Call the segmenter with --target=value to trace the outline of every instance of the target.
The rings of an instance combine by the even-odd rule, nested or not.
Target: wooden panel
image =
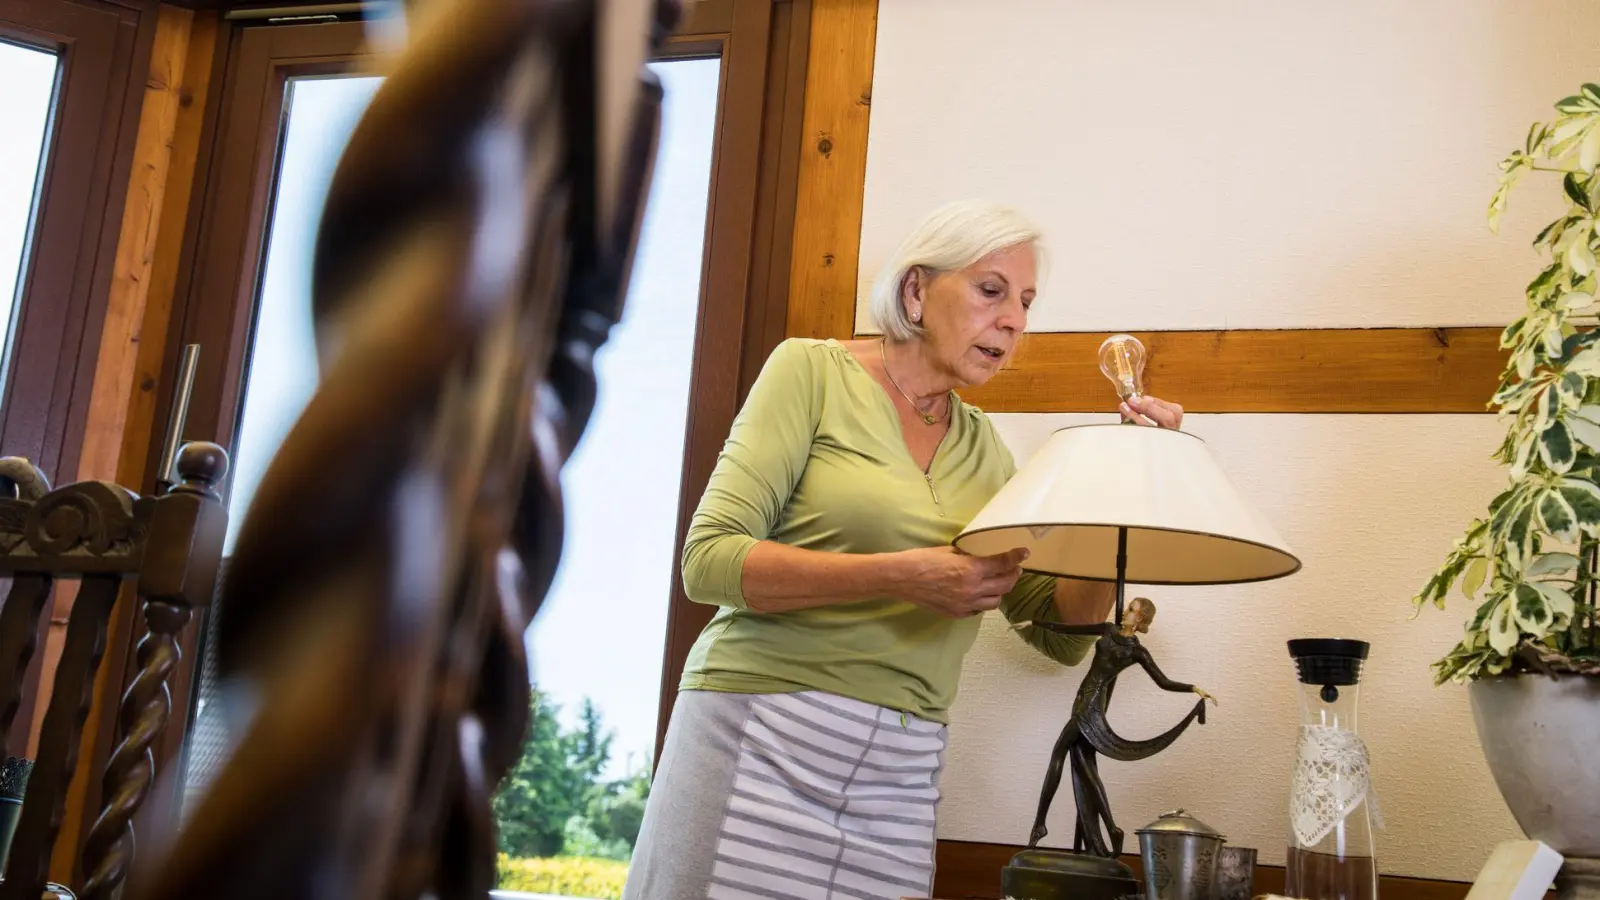
[[[179,109],[172,140],[167,188],[163,201],[160,227],[150,272],[150,282],[139,332],[135,374],[121,438],[122,443],[116,477],[118,483],[150,490],[154,484],[145,483],[148,450],[153,436],[161,432],[166,424],[155,422],[158,399],[171,391],[172,385],[160,384],[166,352],[168,332],[188,229],[191,200],[197,179],[203,131],[219,34],[219,15],[211,11],[196,14],[186,52],[179,95]]]
[[[28,457],[55,481],[70,480],[82,445],[101,323],[111,286],[121,209],[136,141],[136,119],[143,95],[136,89],[146,71],[156,18],[134,7],[95,0],[0,0],[0,38],[59,54],[62,61],[28,252],[23,262],[0,414],[0,453]],[[41,652],[28,670],[16,721],[31,726],[13,728],[8,737],[8,753],[32,756],[32,725],[41,719],[40,677],[61,649],[44,622],[39,633]]]
[[[696,2],[685,4],[685,13],[676,31],[676,35],[701,35],[727,33],[732,30],[734,17],[734,0],[696,0]]]
[[[785,319],[784,294],[763,289],[772,283],[781,252],[775,245],[786,233],[784,198],[795,191],[794,160],[783,148],[784,137],[794,140],[800,117],[799,89],[790,76],[794,54],[805,55],[804,34],[797,35],[791,8],[763,0],[735,0],[732,27],[723,53],[722,88],[712,171],[698,329],[695,346],[667,625],[656,742],[657,759],[677,693],[677,686],[690,649],[712,614],[713,608],[687,600],[677,565],[690,519],[713,469],[750,378],[743,364],[751,355],[749,343],[770,341],[761,357],[778,343],[767,324]],[[780,284],[788,284],[785,263]]]
[[[812,10],[789,298],[787,332],[790,336],[845,338],[852,335],[877,18],[877,0],[815,0]]]
[[[135,369],[168,181],[193,12],[165,5],[159,12],[113,269],[112,281],[91,392],[89,419],[78,464],[78,480],[114,480],[118,475],[118,464],[135,375]]]
[[[994,843],[940,840],[936,852],[936,877],[934,895],[941,900],[997,900],[1000,896],[1000,870],[1024,847]],[[1386,900],[1462,900],[1466,895],[1471,885],[1461,882],[1384,875],[1380,877],[1379,894]],[[1257,865],[1253,894],[1282,893],[1286,871],[1280,866]],[[1137,854],[1124,854],[1121,860],[1131,867],[1138,878],[1142,870]]]
[[[1147,348],[1146,386],[1151,394],[1182,404],[1187,412],[1242,413],[1482,413],[1495,390],[1505,358],[1498,346],[1499,328],[1450,328],[1446,329],[1348,329],[1158,332],[1136,334]],[[1028,335],[1008,369],[983,386],[963,392],[964,398],[990,413],[1113,412],[1116,396],[1097,366],[1096,351],[1105,333],[1041,333]]]
[[[163,4],[159,10],[114,271],[114,280],[100,342],[89,421],[78,468],[78,479],[105,479],[136,487],[145,479],[146,452],[155,424],[156,395],[185,231],[218,29],[218,15]],[[83,748],[52,863],[52,877],[69,878],[79,839],[99,806],[99,779],[88,776],[102,769],[115,739],[116,704],[104,700],[120,696],[137,617],[133,603],[119,603],[113,615],[106,659],[95,681],[95,715],[84,723]],[[58,590],[47,665],[53,670],[75,590]]]

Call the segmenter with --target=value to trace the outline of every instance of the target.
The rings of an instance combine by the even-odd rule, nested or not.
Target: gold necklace
[[[927,425],[934,425],[940,422],[949,415],[950,405],[947,401],[945,413],[937,418],[932,415],[923,411],[917,406],[917,402],[898,384],[889,371],[887,363],[885,347],[886,341],[880,340],[880,355],[886,376],[890,382],[902,395],[922,418]]]

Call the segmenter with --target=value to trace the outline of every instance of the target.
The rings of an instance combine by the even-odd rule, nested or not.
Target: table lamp
[[[1105,739],[1104,713],[1117,673],[1135,662],[1156,673],[1147,651],[1138,645],[1136,620],[1124,629],[1125,584],[1212,585],[1263,581],[1294,574],[1302,564],[1271,524],[1240,494],[1204,440],[1185,432],[1124,422],[1070,426],[1057,430],[954,540],[956,548],[971,555],[993,555],[1021,547],[1030,551],[1024,567],[1033,572],[1115,583],[1114,625],[1062,626],[1034,623],[1060,632],[1101,635],[1062,741],[1058,741],[1031,848],[1013,860],[1006,877],[1018,876],[1006,893],[1022,900],[1072,896],[1084,900],[1118,896],[1133,876],[1114,856],[1122,849],[1104,850],[1096,823],[1094,843],[1080,844],[1085,821],[1112,822],[1094,764],[1095,752],[1119,759],[1145,758],[1167,744],[1118,752],[1116,735]],[[1079,838],[1073,854],[1033,848],[1061,770],[1061,751],[1071,733],[1082,745],[1072,751],[1074,787],[1079,810]],[[1100,365],[1122,399],[1143,394],[1144,347],[1130,335],[1114,335],[1101,345]],[[1081,715],[1099,716],[1097,725],[1073,732]],[[1203,699],[1192,717],[1204,722]],[[1194,689],[1169,680],[1166,688]],[[1120,846],[1120,828],[1110,828]],[[1030,882],[1025,869],[1041,876]]]

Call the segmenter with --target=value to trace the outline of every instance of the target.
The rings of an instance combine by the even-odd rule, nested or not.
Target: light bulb
[[[1142,380],[1146,359],[1145,349],[1138,339],[1129,334],[1117,334],[1106,339],[1100,346],[1098,353],[1099,366],[1102,372],[1112,383],[1116,389],[1120,400],[1143,396],[1144,390]]]

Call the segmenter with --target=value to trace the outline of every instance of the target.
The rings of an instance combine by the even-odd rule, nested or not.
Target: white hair
[[[949,203],[933,211],[917,225],[888,258],[873,285],[870,297],[870,313],[875,323],[885,336],[896,342],[910,340],[922,334],[922,326],[911,321],[902,299],[905,280],[913,268],[922,268],[935,274],[962,269],[998,250],[1026,243],[1035,244],[1035,253],[1042,256],[1041,234],[1037,227],[1012,208],[984,201],[968,200]]]

